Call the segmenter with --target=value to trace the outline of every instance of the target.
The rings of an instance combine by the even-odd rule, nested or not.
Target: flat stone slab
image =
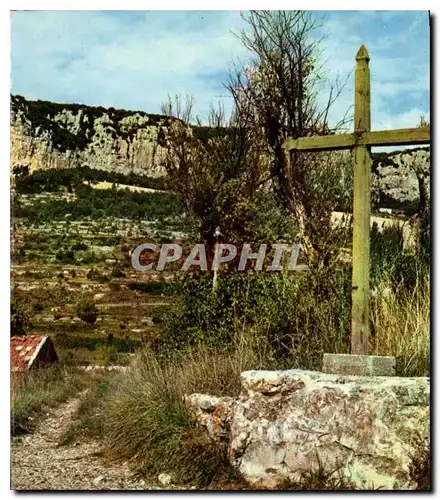
[[[345,375],[372,376],[396,376],[396,358],[392,356],[358,355],[350,354],[337,354],[325,353],[323,357],[323,366],[322,371],[326,373]]]

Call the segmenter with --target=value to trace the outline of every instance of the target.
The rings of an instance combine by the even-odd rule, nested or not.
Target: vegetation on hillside
[[[91,183],[104,182],[155,189],[162,190],[167,189],[166,178],[162,177],[155,178],[133,173],[126,174],[104,170],[97,169],[93,169],[87,166],[67,169],[56,169],[38,170],[29,175],[27,168],[20,166],[14,168],[13,172],[15,179],[15,188],[19,194],[28,194],[46,192],[56,192],[66,187],[70,192],[77,186],[86,182]]]
[[[182,215],[182,207],[178,196],[172,192],[144,193],[134,192],[128,189],[122,190],[113,189],[101,190],[82,184],[75,187],[75,199],[58,199],[54,198],[44,199],[35,199],[32,204],[23,204],[18,196],[13,198],[12,213],[15,218],[28,218],[28,220],[41,222],[65,219],[75,220],[87,217],[95,218],[110,217],[129,218],[135,220],[151,220],[167,218],[176,219],[174,223],[179,225],[177,218]]]
[[[112,278],[113,290],[121,289],[147,303],[146,294],[169,295],[172,307],[163,314],[133,308],[132,316],[159,323],[159,334],[152,339],[94,335],[99,309],[93,297],[85,295],[71,312],[81,318],[90,335],[73,337],[59,333],[58,345],[70,348],[99,348],[106,363],[114,362],[116,351],[138,352],[126,373],[95,380],[76,411],[74,421],[64,437],[64,444],[77,437],[102,438],[109,454],[136,462],[142,474],[172,473],[177,480],[205,487],[230,471],[225,447],[216,445],[194,421],[183,401],[183,396],[193,392],[238,396],[241,372],[246,369],[321,369],[324,352],[348,353],[350,349],[351,263],[342,259],[340,254],[351,246],[351,225],[332,226],[330,216],[335,207],[350,203],[351,168],[343,155],[332,161],[325,155],[286,154],[282,146],[285,137],[334,132],[327,123],[328,110],[338,93],[334,90],[323,110],[317,109],[316,92],[320,73],[315,21],[309,12],[253,12],[245,17],[249,30],[241,35],[244,45],[253,52],[252,70],[238,67],[231,76],[229,87],[235,105],[231,119],[225,121],[222,109],[211,111],[210,128],[189,129],[184,123],[191,121],[192,100],[171,99],[164,107],[164,114],[176,116],[162,145],[166,147],[167,186],[174,192],[152,193],[94,189],[82,182],[105,175],[115,183],[127,178],[88,169],[38,172],[30,176],[24,171],[17,171],[13,215],[30,223],[89,217],[100,221],[109,216],[138,220],[167,220],[176,228],[192,229],[189,239],[206,243],[211,258],[217,241],[240,243],[302,242],[309,266],[306,273],[255,271],[253,264],[238,272],[234,262],[219,269],[215,287],[211,271],[174,276],[172,281],[140,282],[126,278],[123,265],[115,264],[104,278],[93,266],[85,278],[101,282]],[[401,227],[371,230],[371,353],[397,356],[399,376],[429,376],[430,338],[430,220],[425,203],[422,228],[414,248],[405,246]],[[27,381],[14,393],[14,419],[22,427],[28,413],[63,398],[82,383],[61,373],[53,397],[48,395],[46,380]],[[95,255],[84,242],[64,242],[62,235],[56,243],[55,262],[72,265],[82,262],[95,265]],[[320,472],[294,487],[306,489],[335,486],[333,479]],[[429,470],[419,456],[411,466],[419,484],[426,487]],[[27,195],[47,192],[65,194],[70,191],[73,199],[37,198],[24,204]],[[26,327],[27,315],[14,303],[16,324]],[[73,291],[62,286],[63,273],[56,291],[66,297]],[[127,183],[153,181],[131,177]],[[37,394],[37,402],[32,405],[31,390]],[[101,306],[98,319],[108,313]],[[120,330],[126,332],[126,325],[121,321]],[[339,489],[350,486],[338,482]]]

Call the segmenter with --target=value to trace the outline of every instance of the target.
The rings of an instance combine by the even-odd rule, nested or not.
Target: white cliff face
[[[377,201],[382,200],[387,200],[397,203],[410,203],[417,204],[419,199],[419,191],[418,176],[422,176],[425,180],[429,193],[430,183],[430,148],[418,148],[411,150],[400,151],[388,153],[373,154],[373,175],[372,184],[373,192]]]
[[[62,168],[73,168],[85,165],[94,168],[127,174],[132,173],[156,177],[164,175],[163,159],[165,150],[158,142],[159,133],[166,131],[171,119],[165,116],[151,115],[139,112],[122,112],[117,110],[74,105],[60,105],[42,102],[32,102],[13,96],[11,114],[11,168],[21,165],[28,165],[30,173],[39,169]]]

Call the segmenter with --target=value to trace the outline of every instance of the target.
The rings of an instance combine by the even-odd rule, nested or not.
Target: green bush
[[[114,266],[111,271],[110,276],[110,278],[114,278],[117,279],[126,277],[124,272],[121,268],[121,266]]]
[[[31,325],[31,321],[30,316],[28,309],[25,304],[24,300],[18,297],[12,297],[10,304],[10,332],[11,336],[16,335],[25,335],[28,329]]]
[[[70,214],[71,220],[77,220],[86,217],[97,219],[104,217],[122,217],[134,220],[159,220],[167,217],[173,219],[177,229],[184,228],[181,218],[183,211],[179,196],[174,193],[167,192],[149,193],[141,193],[137,192],[94,189],[83,184],[77,184],[75,187],[76,199],[72,201],[55,199],[41,200],[34,200],[31,205],[23,205],[17,197],[14,198],[12,210],[15,218],[26,217],[35,222],[44,222],[56,220],[65,220],[65,215]]]
[[[173,351],[191,345],[208,345],[214,347],[232,345],[245,329],[256,341],[268,342],[279,360],[302,368],[319,369],[323,352],[349,352],[350,270],[327,268],[315,269],[311,267],[305,275],[291,275],[244,272],[235,271],[219,276],[216,291],[212,291],[212,277],[208,273],[197,278],[185,277],[178,288],[179,302],[165,319],[166,349]]]
[[[95,304],[92,299],[88,297],[83,297],[79,302],[76,307],[76,313],[79,318],[83,321],[91,325],[95,323],[97,319],[98,314],[98,310]]]
[[[61,248],[63,249],[58,250],[55,256],[57,260],[65,264],[70,264],[75,263],[75,255],[72,249],[65,249]]]

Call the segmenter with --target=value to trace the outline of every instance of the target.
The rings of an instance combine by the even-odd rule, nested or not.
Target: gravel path
[[[65,446],[58,446],[58,441],[69,422],[80,400],[81,394],[46,414],[46,418],[41,421],[33,433],[12,438],[11,461],[11,489],[18,490],[150,490],[167,489],[162,487],[147,485],[144,480],[134,477],[127,463],[115,463],[104,459],[99,443],[93,441],[73,443]],[[170,484],[170,489],[175,489]]]

